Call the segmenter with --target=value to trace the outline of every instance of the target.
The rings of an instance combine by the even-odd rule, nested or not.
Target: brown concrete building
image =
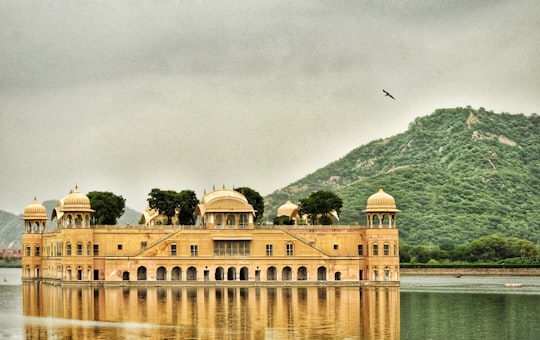
[[[90,225],[92,211],[89,199],[77,189],[60,201],[52,213],[51,220],[56,220],[56,228],[45,230],[46,209],[36,201],[26,207],[24,215],[25,231],[22,237],[23,251],[23,280],[65,283],[114,282],[142,282],[152,281],[169,282],[264,282],[283,281],[294,282],[363,282],[374,281],[391,284],[399,282],[398,233],[395,214],[398,210],[394,198],[381,189],[369,198],[366,206],[367,226],[332,225],[328,226],[260,226],[254,224],[255,211],[242,194],[233,190],[221,189],[205,194],[194,213],[199,223],[193,226],[171,225],[110,226]]]

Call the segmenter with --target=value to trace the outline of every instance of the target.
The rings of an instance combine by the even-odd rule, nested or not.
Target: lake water
[[[414,276],[402,277],[401,288],[351,287],[217,287],[54,287],[49,285],[21,284],[21,269],[0,269],[0,339],[278,339],[540,339],[540,278],[536,277],[428,276]],[[521,283],[521,288],[507,288],[506,283]]]

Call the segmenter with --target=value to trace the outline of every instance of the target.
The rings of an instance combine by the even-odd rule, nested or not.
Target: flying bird
[[[395,100],[395,99],[390,93],[383,89],[383,91],[385,94],[385,96],[389,96],[391,98]]]

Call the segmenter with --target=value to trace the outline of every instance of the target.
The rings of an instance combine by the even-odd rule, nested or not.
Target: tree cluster
[[[149,196],[147,200],[150,208],[158,210],[159,212],[167,217],[167,224],[169,225],[173,224],[173,217],[178,216],[178,224],[185,225],[192,225],[195,223],[193,214],[199,202],[194,191],[190,190],[185,190],[178,192],[171,190],[162,190],[155,188],[147,195]]]
[[[330,191],[313,191],[308,197],[299,200],[299,216],[307,216],[308,222],[314,224],[329,225],[333,223],[333,218],[340,213],[343,203],[340,197]],[[294,223],[290,221],[288,217],[282,216],[274,218],[274,224],[278,224],[289,225]]]
[[[540,260],[540,249],[533,242],[515,237],[505,237],[498,235],[488,235],[476,239],[469,244],[461,245],[456,245],[446,242],[441,244],[437,247],[415,246],[410,246],[403,242],[400,243],[400,262],[405,263],[449,263],[453,262],[486,263],[538,263]]]
[[[115,225],[118,219],[124,214],[125,204],[125,200],[122,196],[116,195],[110,192],[105,192],[93,191],[88,193],[87,197],[89,198],[91,207],[94,211],[91,218],[91,224],[98,225]]]

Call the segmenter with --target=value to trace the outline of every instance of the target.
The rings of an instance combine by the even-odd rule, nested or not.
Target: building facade
[[[177,282],[267,282],[281,281],[306,283],[311,282],[377,282],[381,284],[395,284],[399,282],[399,249],[395,199],[381,189],[369,198],[366,205],[367,226],[332,225],[328,226],[300,225],[288,226],[259,226],[254,223],[255,211],[242,194],[233,190],[221,189],[205,194],[194,212],[197,222],[194,226],[170,225],[104,226],[90,224],[92,210],[89,198],[76,188],[69,195],[59,201],[50,218],[57,223],[54,228],[45,229],[47,218],[46,208],[35,200],[25,208],[24,216],[25,230],[22,237],[23,251],[23,280],[59,283],[123,282],[140,283],[155,281],[172,283]]]

